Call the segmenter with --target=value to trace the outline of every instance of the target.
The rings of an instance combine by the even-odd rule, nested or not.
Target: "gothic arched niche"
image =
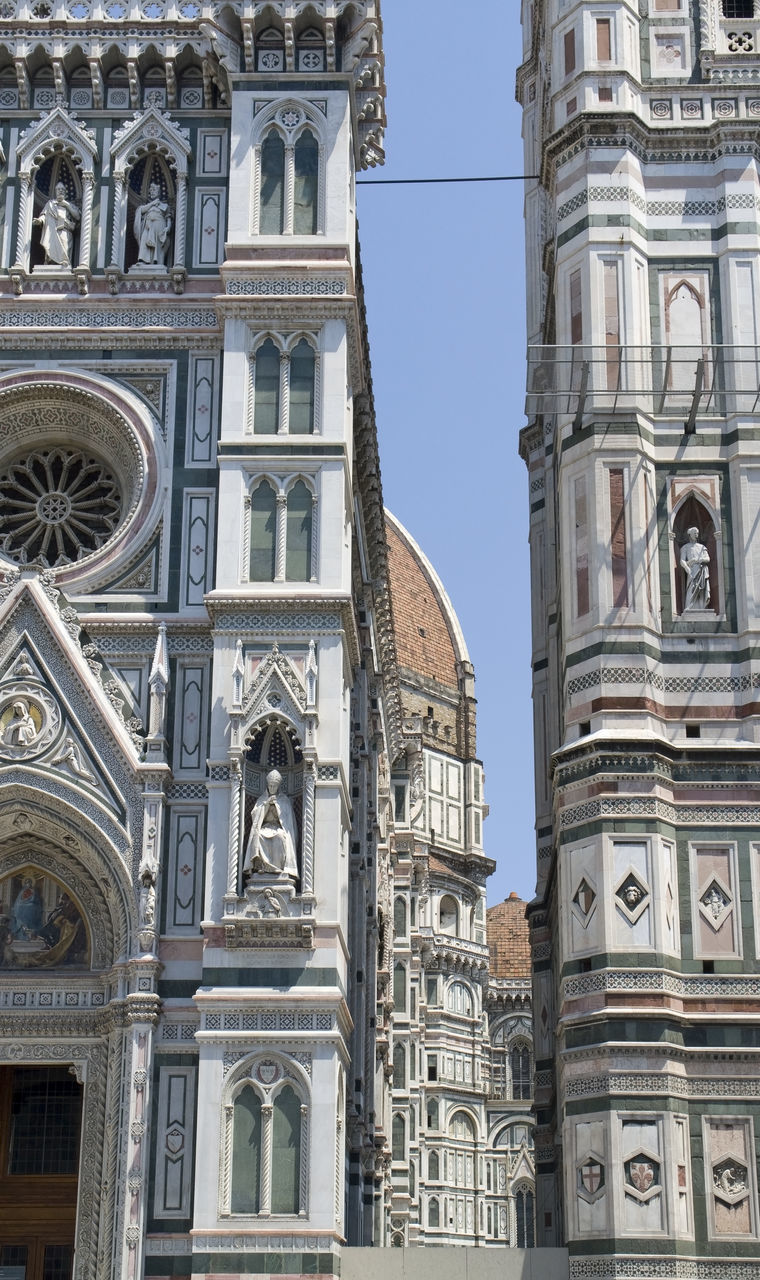
[[[175,206],[176,192],[170,169],[159,153],[149,152],[138,159],[130,171],[128,183],[128,204],[124,266],[126,270],[132,267],[165,267],[172,262],[173,212]]]
[[[715,525],[711,514],[707,507],[694,493],[689,493],[674,512],[673,527],[675,566],[675,611],[678,616],[687,616],[691,612],[709,610],[716,613],[720,612],[720,582]],[[692,546],[704,548],[709,558],[703,567],[702,576],[704,581],[699,598],[695,595],[696,588],[689,589],[689,576],[683,566],[685,551],[687,563],[692,554]],[[698,533],[695,540],[689,532],[695,529]]]
[[[46,158],[35,173],[33,191],[33,230],[30,253],[30,267],[52,265],[71,269],[78,260],[79,233],[81,224],[82,190],[79,174],[71,160],[59,150]]]
[[[33,862],[29,862],[0,877],[0,970],[19,969],[89,968],[91,960],[90,930],[85,912],[75,893],[64,882]]]
[[[293,728],[283,720],[274,718],[255,727],[248,740],[244,766],[245,809],[244,814],[244,871],[252,875],[257,869],[275,875],[278,862],[283,861],[280,871],[293,875],[292,862],[288,857],[290,841],[286,838],[292,815],[292,844],[299,875],[303,825],[303,759],[299,741]],[[263,798],[272,793],[280,797],[286,811],[278,819],[286,833],[277,844],[275,856],[268,860],[265,856],[257,862],[257,849],[249,848],[255,821],[259,825]],[[279,775],[279,782],[273,781],[272,774]],[[272,862],[272,867],[266,867],[266,861]]]

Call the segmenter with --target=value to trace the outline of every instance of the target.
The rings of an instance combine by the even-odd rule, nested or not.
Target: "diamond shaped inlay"
[[[636,876],[631,871],[616,891],[616,896],[621,904],[630,915],[636,913],[648,897],[648,890],[644,887]]]
[[[716,922],[724,915],[727,908],[731,905],[731,900],[714,879],[701,896],[700,901],[703,908]]]

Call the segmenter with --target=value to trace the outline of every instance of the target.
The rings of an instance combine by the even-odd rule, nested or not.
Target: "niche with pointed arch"
[[[50,970],[59,967],[89,969],[91,956],[90,933],[84,909],[72,889],[48,871],[30,862],[13,870],[0,879],[0,970]]]
[[[274,718],[256,726],[248,740],[244,766],[245,807],[244,814],[244,842],[246,868],[250,873],[257,869],[249,866],[249,846],[256,802],[267,791],[267,776],[275,769],[281,776],[279,794],[287,799],[292,809],[295,827],[295,852],[300,876],[303,821],[303,760],[300,744],[293,728],[283,720]],[[278,697],[275,692],[269,697]]]
[[[709,558],[702,572],[707,586],[702,591],[702,599],[697,602],[699,612],[709,611],[717,614],[721,612],[721,593],[720,568],[715,523],[711,511],[695,492],[690,492],[680,503],[673,514],[673,544],[675,560],[675,596],[676,614],[687,619],[696,608],[689,597],[687,577],[681,563],[685,548],[690,542],[689,530],[697,528],[697,542],[705,548]]]

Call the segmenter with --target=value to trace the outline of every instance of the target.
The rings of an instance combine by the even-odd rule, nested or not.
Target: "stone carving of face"
[[[157,199],[159,195],[159,187],[157,183],[153,182],[149,185],[149,192],[148,192],[150,199]]]
[[[276,770],[271,770],[267,776],[266,780],[267,790],[269,795],[273,796],[277,794],[282,781],[282,775]]]

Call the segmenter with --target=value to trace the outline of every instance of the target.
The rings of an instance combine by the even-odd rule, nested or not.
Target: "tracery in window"
[[[301,1086],[296,1084],[290,1069],[275,1059],[260,1059],[250,1069],[248,1074],[234,1084],[227,1140],[230,1165],[229,1211],[234,1214],[296,1215],[307,1207],[302,1202],[306,1157],[305,1142],[308,1108]]]
[[[296,101],[282,103],[257,125],[256,155],[257,193],[254,203],[252,229],[255,233],[272,236],[287,235],[312,236],[320,230],[324,214],[322,210],[322,150],[319,125],[310,108]]]
[[[432,1228],[436,1228],[440,1226],[439,1203],[438,1198],[434,1197],[428,1201],[428,1225]]]
[[[525,1045],[518,1044],[510,1049],[510,1069],[512,1085],[512,1098],[522,1100],[528,1100],[532,1095],[532,1077],[530,1049]]]
[[[535,1244],[535,1229],[534,1225],[535,1213],[535,1203],[533,1190],[528,1187],[520,1185],[515,1192],[516,1226],[516,1244],[518,1248],[533,1248]]]
[[[49,567],[75,562],[103,545],[118,527],[122,512],[122,497],[118,482],[106,463],[80,450],[57,447],[32,451],[7,465],[0,473],[0,546],[5,556],[19,564],[34,563]]]

